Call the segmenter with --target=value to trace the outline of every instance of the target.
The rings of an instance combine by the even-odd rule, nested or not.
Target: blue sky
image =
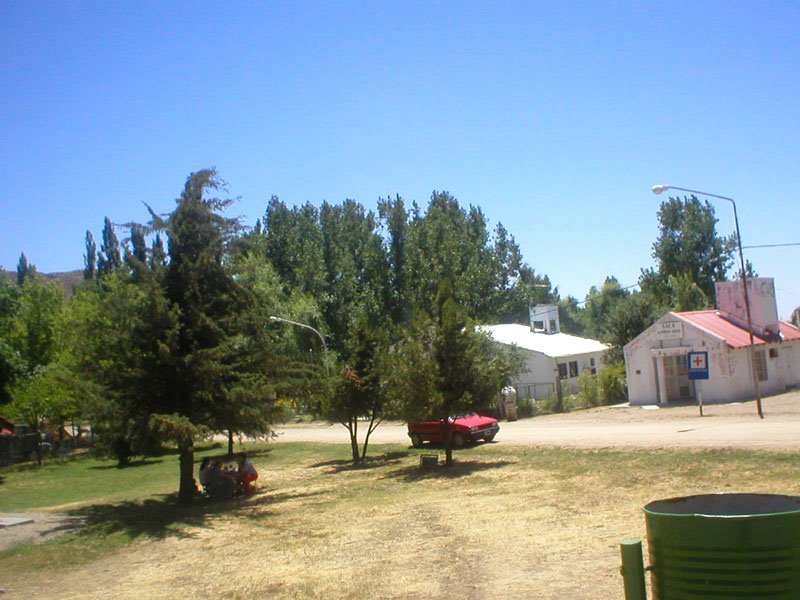
[[[0,266],[13,270],[22,251],[43,272],[82,268],[86,229],[99,238],[105,215],[118,223],[148,220],[144,201],[163,213],[171,210],[189,172],[214,165],[240,201],[232,210],[252,226],[274,193],[289,205],[353,199],[374,210],[378,198],[397,195],[425,206],[433,190],[448,190],[465,206],[480,205],[493,227],[499,220],[517,238],[527,262],[567,294],[581,298],[611,274],[624,286],[636,283],[641,268],[651,266],[660,198],[650,192],[651,185],[665,183],[736,198],[744,246],[797,242],[800,118],[800,5],[795,2],[122,2],[60,2],[1,0],[0,9],[0,159],[9,177],[1,189]],[[800,304],[799,246],[744,250],[759,274],[775,278],[781,317]],[[714,201],[720,234],[733,232],[733,213],[728,202]]]

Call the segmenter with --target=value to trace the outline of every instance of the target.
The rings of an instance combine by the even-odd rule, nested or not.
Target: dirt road
[[[774,451],[800,450],[800,392],[795,391],[762,399],[765,419],[759,419],[754,401],[734,404],[705,405],[702,418],[696,406],[687,406],[653,409],[637,407],[608,407],[502,423],[497,442],[505,444],[590,448],[726,448],[755,449]],[[347,432],[340,424],[283,425],[277,429],[278,441],[305,441],[347,443]],[[382,423],[370,438],[372,443],[408,443],[405,425],[400,422]]]

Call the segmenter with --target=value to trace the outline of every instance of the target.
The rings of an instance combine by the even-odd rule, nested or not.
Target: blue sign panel
[[[709,379],[708,355],[708,351],[702,351],[698,352],[689,352],[687,356],[688,360],[688,375],[690,380],[698,380]]]

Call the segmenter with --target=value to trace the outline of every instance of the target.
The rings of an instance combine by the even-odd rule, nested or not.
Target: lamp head
[[[661,185],[656,185],[651,188],[653,193],[656,194],[660,194],[670,189],[670,185],[659,184]]]

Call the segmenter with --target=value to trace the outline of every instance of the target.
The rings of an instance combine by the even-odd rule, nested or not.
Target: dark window
[[[762,350],[754,352],[755,371],[759,381],[766,381],[768,377],[767,374],[767,370],[766,353]]]
[[[776,348],[773,348],[769,349],[769,357],[772,358],[777,358],[778,356],[778,349]]]
[[[558,365],[559,379],[566,379],[567,377],[567,365],[564,363],[559,363]]]
[[[578,365],[577,361],[571,361],[569,364],[569,374],[570,378],[573,378],[578,376]]]

